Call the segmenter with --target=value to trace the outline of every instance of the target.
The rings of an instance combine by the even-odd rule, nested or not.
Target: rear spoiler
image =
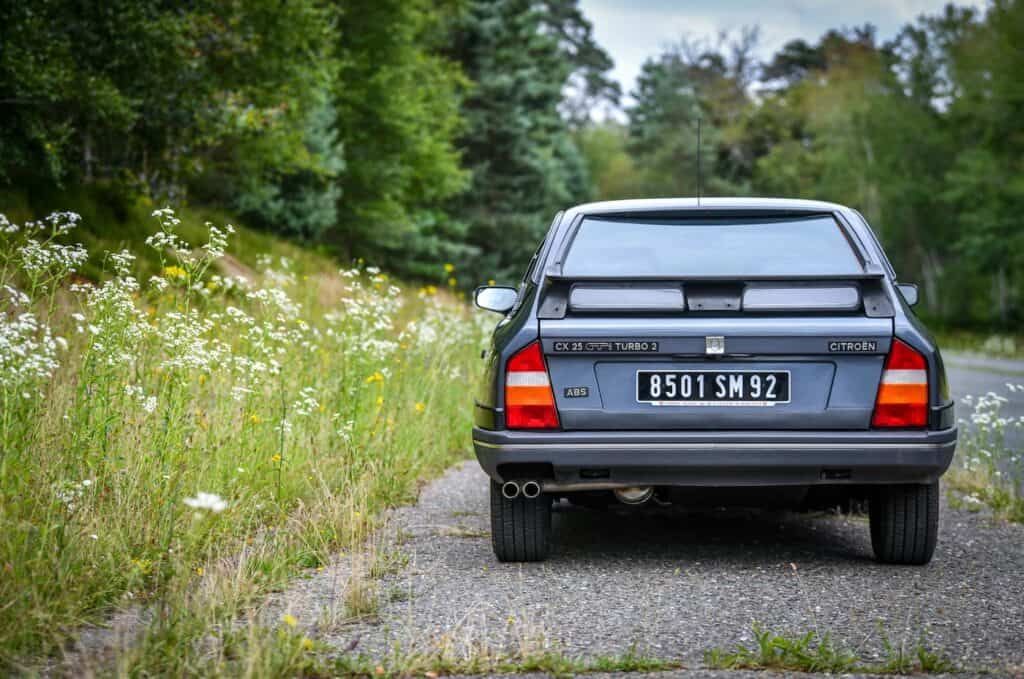
[[[739,278],[735,276],[667,277],[662,276],[598,277],[548,277],[541,289],[541,302],[537,316],[542,319],[560,319],[570,312],[586,314],[619,313],[670,315],[708,312],[731,313],[765,313],[778,312],[813,313],[849,313],[862,310],[868,317],[893,317],[894,309],[883,284],[884,275],[880,272],[867,272],[861,275],[821,276],[755,276]]]
[[[555,264],[545,272],[545,280],[553,282],[610,282],[614,283],[649,282],[704,283],[737,282],[812,282],[878,280],[885,277],[885,273],[880,269],[872,267],[858,273],[801,275],[762,275],[690,276],[635,275],[623,276],[568,276],[562,274],[560,265]]]

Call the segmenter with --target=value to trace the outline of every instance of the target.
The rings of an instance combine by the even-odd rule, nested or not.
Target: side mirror
[[[915,306],[919,300],[919,293],[917,284],[903,283],[898,283],[897,288],[904,299],[909,306]]]
[[[476,289],[474,293],[474,301],[477,307],[485,310],[492,311],[504,314],[512,309],[518,297],[518,292],[515,288],[500,286],[481,286]]]

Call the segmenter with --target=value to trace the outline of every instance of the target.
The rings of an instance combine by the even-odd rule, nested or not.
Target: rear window
[[[583,221],[565,259],[562,274],[568,277],[697,276],[778,276],[855,275],[863,272],[862,266],[836,221],[830,215],[797,218],[728,218],[672,220],[636,219],[632,220],[587,218]]]

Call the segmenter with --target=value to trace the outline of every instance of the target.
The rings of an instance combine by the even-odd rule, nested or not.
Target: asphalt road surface
[[[499,564],[493,557],[489,540],[487,480],[474,462],[466,462],[424,488],[418,505],[395,511],[377,551],[404,555],[398,568],[378,581],[381,609],[377,621],[339,624],[328,611],[340,611],[354,558],[347,556],[275,597],[269,614],[293,613],[312,633],[341,651],[385,657],[397,644],[406,652],[449,647],[461,652],[474,645],[495,650],[546,644],[573,656],[593,657],[636,649],[654,656],[681,660],[689,668],[699,668],[706,649],[752,643],[753,624],[796,635],[815,629],[870,660],[882,655],[882,631],[894,643],[923,644],[946,655],[967,673],[993,669],[996,674],[1024,674],[1024,526],[999,524],[984,516],[943,506],[940,537],[934,561],[926,567],[885,566],[873,561],[866,518],[750,511],[688,512],[671,508],[594,511],[564,507],[554,517],[552,557],[541,564]],[[1024,382],[1024,363],[965,367],[958,359],[949,366],[954,394],[1006,392],[1005,382]],[[1023,394],[1011,406],[1018,414],[1024,405]]]

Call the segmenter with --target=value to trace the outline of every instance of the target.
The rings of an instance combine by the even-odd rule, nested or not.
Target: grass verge
[[[857,672],[884,674],[909,674],[942,673],[954,671],[955,667],[945,656],[931,651],[922,642],[908,649],[904,643],[894,644],[880,631],[885,655],[880,663],[863,663],[855,651],[834,643],[829,634],[821,635],[813,631],[800,635],[775,634],[755,624],[753,631],[756,644],[752,647],[740,645],[731,650],[711,649],[705,655],[705,663],[709,668],[733,670],[742,669],[788,671],[815,673],[842,674]]]
[[[394,654],[382,661],[361,657],[343,656],[332,663],[328,668],[334,676],[355,677],[394,677],[459,675],[484,675],[527,673],[542,673],[557,677],[568,677],[591,673],[630,672],[658,672],[683,667],[679,662],[654,658],[638,652],[634,647],[622,654],[605,656],[589,659],[574,658],[556,650],[521,650],[513,653],[501,652],[482,646],[465,655],[452,653],[450,649],[443,647],[432,653]]]
[[[976,397],[965,397],[961,405],[971,409],[968,416],[960,419],[960,436],[955,464],[944,477],[951,505],[973,511],[988,508],[996,518],[1020,523],[1024,522],[1024,453],[1008,444],[1007,434],[1024,429],[1024,417],[1010,418],[1003,415],[1003,409],[1010,400],[1024,398],[1024,384],[1009,383],[1005,394],[990,393]]]
[[[97,621],[117,607],[139,607],[151,613],[135,647],[121,655],[118,670],[133,674],[219,674],[228,666],[250,675],[291,662],[290,638],[243,622],[263,595],[302,569],[324,563],[332,552],[365,539],[383,509],[414,499],[418,483],[466,455],[470,425],[464,385],[474,379],[483,333],[466,307],[432,288],[404,291],[375,268],[359,266],[341,271],[316,255],[285,256],[292,246],[261,250],[266,237],[208,227],[205,245],[186,241],[184,225],[170,211],[160,211],[151,223],[152,240],[145,260],[126,252],[93,253],[68,244],[81,229],[68,214],[35,224],[3,222],[0,240],[0,526],[0,668],[25,669],[41,655],[58,653],[85,623]],[[237,667],[233,649],[251,644],[276,650]],[[84,284],[77,272],[89,264],[102,267],[95,284]],[[236,239],[251,247],[237,260],[224,251]]]

